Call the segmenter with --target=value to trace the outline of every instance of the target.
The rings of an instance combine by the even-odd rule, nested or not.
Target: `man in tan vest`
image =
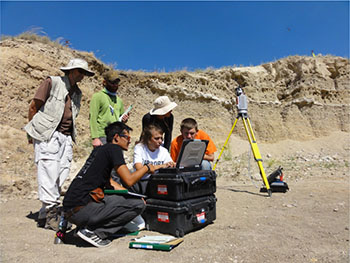
[[[73,154],[72,145],[76,135],[75,120],[79,112],[82,93],[77,84],[86,76],[92,76],[95,74],[88,69],[88,64],[84,59],[71,59],[66,67],[61,67],[61,69],[66,75],[62,77],[58,76],[51,76],[42,82],[33,99],[29,107],[29,111],[28,116],[29,122],[24,128],[28,135],[29,143],[34,143],[35,158],[35,162],[37,166],[38,191],[39,199],[42,203],[38,218],[38,226],[50,229],[57,230],[58,224],[57,206],[60,204],[60,195],[61,187],[69,174]]]

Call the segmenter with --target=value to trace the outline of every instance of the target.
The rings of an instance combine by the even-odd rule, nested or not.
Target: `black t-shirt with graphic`
[[[89,157],[77,175],[72,182],[67,191],[63,201],[64,211],[74,207],[79,206],[85,205],[92,200],[89,194],[91,191],[99,187],[103,189],[109,184],[110,176],[112,170],[115,166],[119,166],[125,164],[125,162],[122,150],[118,145],[114,144],[107,144],[102,146],[96,147],[91,153]]]

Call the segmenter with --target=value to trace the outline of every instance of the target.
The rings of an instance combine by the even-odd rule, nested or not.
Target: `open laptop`
[[[176,167],[172,168],[165,168],[157,170],[160,173],[173,173],[189,171],[193,171],[200,170],[202,161],[209,141],[207,140],[189,139],[185,139],[182,144],[176,163]]]

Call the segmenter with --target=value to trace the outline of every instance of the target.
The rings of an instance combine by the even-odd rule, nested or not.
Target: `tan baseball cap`
[[[103,72],[103,77],[106,81],[110,82],[114,83],[112,82],[120,81],[119,75],[116,71],[112,70],[111,70],[109,71],[108,71],[104,73]]]

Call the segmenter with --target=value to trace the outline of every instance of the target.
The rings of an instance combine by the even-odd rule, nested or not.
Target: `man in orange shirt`
[[[207,140],[209,141],[202,163],[202,170],[211,170],[211,163],[214,159],[214,154],[217,150],[215,145],[211,139],[208,134],[201,130],[198,130],[198,125],[196,121],[192,118],[185,118],[181,123],[180,127],[181,135],[178,136],[172,141],[170,154],[174,162],[176,162],[184,139],[194,139]]]

